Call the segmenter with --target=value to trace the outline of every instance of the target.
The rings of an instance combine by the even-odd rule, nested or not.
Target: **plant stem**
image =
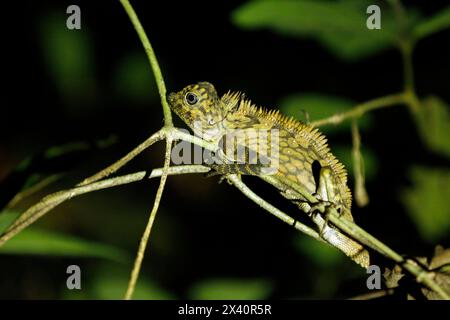
[[[248,187],[247,187],[237,175],[233,174],[228,176],[228,180],[246,196],[267,211],[284,222],[290,225],[294,226],[294,228],[310,236],[315,239],[320,241],[326,243],[315,230],[301,223],[285,213],[281,211],[272,205],[267,202],[256,194]]]
[[[104,180],[87,185],[57,192],[49,195],[40,200],[39,202],[28,209],[0,236],[0,247],[18,233],[36,221],[46,213],[63,202],[78,196],[95,191],[127,184],[139,181],[143,179],[147,174],[146,170],[134,173],[125,175]],[[209,168],[199,165],[188,165],[184,166],[169,167],[168,171],[168,175],[175,175],[191,173],[204,173],[209,171]],[[161,177],[163,173],[163,168],[159,168],[151,171],[149,178]]]
[[[165,134],[164,130],[159,130],[135,148],[130,152],[120,159],[106,168],[87,178],[76,186],[82,186],[90,184],[97,181],[110,175],[118,170],[134,158],[146,149],[156,142],[161,140],[165,138]]]
[[[374,99],[358,105],[348,111],[336,114],[327,118],[311,122],[311,125],[316,127],[331,124],[335,125],[341,123],[346,120],[352,118],[357,118],[370,111],[374,110],[407,103],[407,95],[404,93],[399,93],[395,94],[389,95]]]
[[[126,293],[124,299],[129,300],[132,298],[140,271],[145,252],[149,239],[153,225],[160,203],[165,184],[167,179],[171,156],[172,141],[169,137],[166,141],[166,146],[165,159],[163,171],[158,189],[155,198],[152,210],[149,217],[148,221],[140,242],[137,254],[131,274]]]
[[[164,79],[157,60],[156,56],[149,40],[141,24],[139,19],[132,6],[128,0],[120,0],[121,3],[129,17],[143,45],[145,51],[149,60],[150,64],[154,74],[160,97],[163,110],[165,125],[167,127],[173,127],[171,111],[166,99],[166,95],[167,91],[165,85]]]
[[[361,153],[361,140],[356,118],[352,120],[352,142],[353,146],[352,151],[353,164],[353,168],[355,184],[355,200],[358,206],[362,207],[366,206],[369,202],[369,198],[365,186],[365,180],[364,159]]]

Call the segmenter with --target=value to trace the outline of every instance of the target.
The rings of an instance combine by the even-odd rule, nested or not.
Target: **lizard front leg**
[[[329,225],[326,216],[326,210],[328,206],[334,206],[341,209],[345,209],[339,203],[340,200],[330,168],[323,167],[321,169],[316,197],[320,199],[319,203],[312,206],[311,207],[310,215],[313,221],[318,227],[320,230],[320,234],[323,239],[343,252],[357,263],[366,268],[369,266],[369,254],[360,243],[357,242],[342,233],[337,229]],[[350,213],[346,210],[339,210],[343,213],[341,218],[353,220]],[[324,215],[321,214],[321,208],[324,212]]]

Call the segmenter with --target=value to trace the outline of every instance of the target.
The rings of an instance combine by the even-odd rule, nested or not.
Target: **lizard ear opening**
[[[320,174],[321,168],[322,168],[319,162],[320,161],[314,160],[311,166],[315,184],[317,189],[319,185]]]

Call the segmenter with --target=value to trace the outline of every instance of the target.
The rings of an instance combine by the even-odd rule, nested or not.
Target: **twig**
[[[149,40],[133,8],[128,0],[120,0],[121,3],[129,17],[143,45],[145,51],[149,60],[156,82],[161,100],[161,104],[163,109],[164,118],[166,127],[173,127],[171,111],[166,99],[166,89],[165,84],[156,56]]]
[[[75,187],[67,190],[63,190],[49,195],[40,200],[39,202],[28,209],[0,236],[0,246],[1,246],[15,235],[36,221],[48,212],[63,202],[83,194],[108,188],[114,187],[139,181],[143,179],[147,174],[146,170],[138,172],[104,180],[80,187]],[[183,166],[170,167],[168,171],[168,175],[175,175],[191,173],[204,173],[209,171],[210,169],[206,167],[198,165],[189,165]],[[162,177],[162,168],[151,170],[150,178]]]
[[[394,290],[392,289],[386,289],[384,290],[376,290],[376,291],[363,294],[352,297],[347,300],[369,300],[379,298],[386,296],[392,295],[394,292]]]
[[[388,95],[383,97],[374,99],[358,105],[348,111],[336,114],[327,118],[311,122],[311,125],[317,127],[329,124],[338,124],[348,119],[353,118],[357,118],[370,111],[374,110],[388,107],[401,104],[406,104],[408,101],[406,93],[398,93],[396,94]]]
[[[367,205],[369,201],[369,198],[365,186],[365,177],[364,160],[360,150],[361,140],[357,124],[357,120],[353,118],[352,125],[352,141],[353,145],[352,152],[353,164],[353,168],[355,183],[355,201],[359,207],[363,207]]]
[[[298,230],[310,236],[315,239],[326,243],[315,230],[301,223],[273,206],[253,192],[250,188],[247,187],[237,175],[234,174],[227,176],[228,180],[246,196],[267,211],[284,222],[288,224],[293,226]]]
[[[118,170],[138,155],[146,149],[156,142],[166,138],[164,130],[160,130],[155,133],[123,157],[111,165],[97,173],[87,178],[76,186],[82,186],[90,184],[106,177],[110,175]]]
[[[399,254],[367,232],[351,221],[345,219],[341,219],[336,209],[329,207],[327,210],[327,216],[330,222],[343,231],[352,237],[357,240],[394,261],[415,276],[418,283],[422,283],[446,300],[450,300],[450,296],[433,280],[433,273],[426,270],[411,259],[405,259]]]
[[[18,193],[9,201],[5,207],[5,209],[9,209],[13,207],[26,198],[29,197],[39,191],[56,181],[61,178],[62,174],[53,174],[51,175],[46,177],[41,180],[34,185]]]
[[[158,210],[168,173],[170,163],[171,155],[172,139],[166,139],[166,146],[165,159],[163,171],[158,189],[155,198],[153,207],[151,212],[145,229],[140,242],[137,254],[131,274],[126,293],[124,298],[127,300],[131,299],[135,289],[136,284],[141,268],[142,263],[147,245],[154,221]]]

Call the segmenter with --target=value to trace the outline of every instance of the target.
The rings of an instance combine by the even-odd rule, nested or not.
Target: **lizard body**
[[[269,111],[255,106],[239,92],[228,92],[220,98],[211,83],[201,82],[187,87],[176,93],[171,93],[168,97],[169,104],[175,113],[198,135],[204,139],[218,144],[218,156],[223,164],[211,165],[220,175],[233,173],[257,175],[272,174],[279,182],[279,190],[282,195],[294,202],[310,216],[319,229],[324,240],[339,249],[363,267],[369,267],[369,255],[362,245],[327,224],[320,214],[313,213],[314,204],[309,202],[306,196],[293,191],[290,185],[300,186],[308,195],[313,195],[319,202],[333,205],[341,211],[342,217],[353,221],[351,210],[352,195],[347,185],[347,173],[344,167],[330,151],[325,138],[318,129],[283,115],[276,111]],[[239,153],[239,146],[244,146],[245,152]],[[269,167],[273,171],[263,171]]]

